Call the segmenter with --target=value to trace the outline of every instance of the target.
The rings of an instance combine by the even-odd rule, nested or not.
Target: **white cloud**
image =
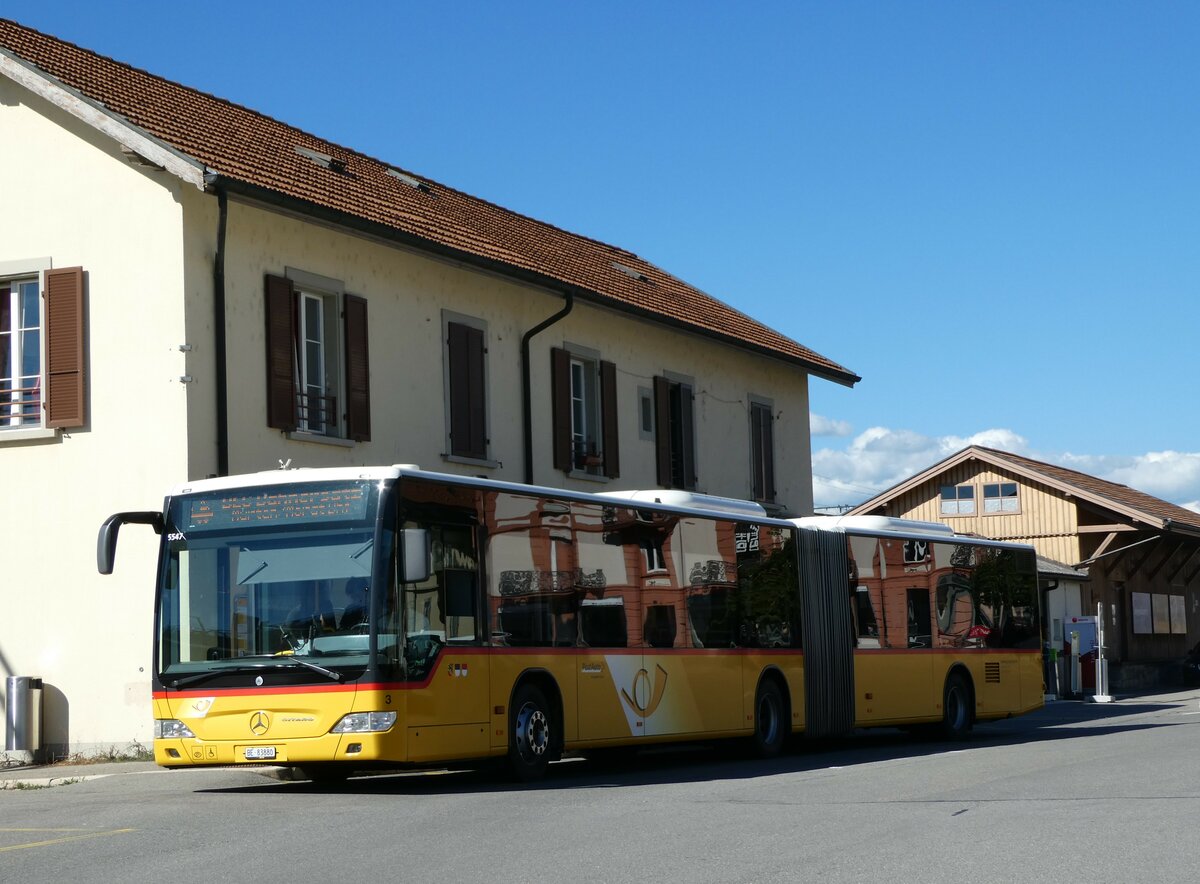
[[[831,419],[814,413],[810,413],[810,432],[812,436],[849,437],[853,431],[851,424],[845,421]]]
[[[1172,502],[1186,500],[1200,494],[1200,453],[1161,451],[1130,457],[1109,457],[1093,458],[1097,463],[1098,470],[1093,474],[1110,481],[1116,482]],[[1077,461],[1084,458],[1072,458]]]
[[[1073,469],[1110,481],[1120,483],[1200,513],[1200,453],[1165,451],[1133,456],[1060,454],[1048,454],[1031,450],[1027,440],[1012,430],[1001,428],[988,429],[966,436],[927,436],[911,430],[871,427],[856,436],[842,449],[830,447],[817,448],[813,450],[814,504],[819,507],[856,504],[905,480],[967,446],[975,444],[1020,454]]]

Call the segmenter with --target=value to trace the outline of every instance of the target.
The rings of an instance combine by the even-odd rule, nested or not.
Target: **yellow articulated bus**
[[[957,536],[937,525],[885,519],[772,519],[755,504],[664,490],[587,494],[390,467],[292,470],[190,482],[171,491],[162,512],[116,513],[99,530],[98,567],[111,574],[118,529],[127,522],[151,524],[160,535],[153,660],[154,754],[163,767],[268,763],[293,766],[315,779],[343,777],[356,770],[449,764],[505,755],[520,779],[535,779],[562,753],[702,739],[743,738],[761,757],[778,754],[792,734],[825,737],[868,726],[939,725],[949,737],[963,737],[977,720],[1010,716],[1041,706],[1043,693],[1035,555],[1030,547]]]

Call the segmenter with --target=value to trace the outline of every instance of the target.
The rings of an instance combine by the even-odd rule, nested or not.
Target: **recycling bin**
[[[6,724],[5,751],[23,751],[37,754],[41,748],[41,737],[43,684],[42,679],[28,676],[8,676],[6,688]]]

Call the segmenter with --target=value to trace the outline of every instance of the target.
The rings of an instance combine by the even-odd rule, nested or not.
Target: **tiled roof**
[[[860,380],[854,373],[624,250],[526,217],[320,138],[249,109],[156,76],[4,19],[0,19],[0,49],[18,58],[228,180],[319,212],[332,213],[348,222],[362,222],[383,233],[476,263],[572,290],[588,300],[650,317],[802,366],[810,372],[847,385]],[[334,158],[328,168],[297,152],[298,147]]]
[[[1085,580],[1089,578],[1088,568],[1074,568],[1067,564],[1039,555],[1036,556],[1037,568],[1039,576],[1061,577],[1070,579]]]
[[[1092,497],[1109,501],[1121,510],[1131,510],[1162,522],[1171,522],[1200,531],[1200,514],[1120,484],[1106,481],[1084,473],[1007,452],[980,446],[973,446],[974,450],[985,453],[995,460],[1009,463],[1023,472],[1039,474],[1060,485],[1068,485]]]

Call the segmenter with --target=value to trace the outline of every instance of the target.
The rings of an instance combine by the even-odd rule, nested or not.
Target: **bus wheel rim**
[[[517,723],[517,740],[518,748],[524,758],[539,758],[545,754],[549,741],[549,732],[548,723],[544,713],[532,704],[527,704],[519,711]]]

